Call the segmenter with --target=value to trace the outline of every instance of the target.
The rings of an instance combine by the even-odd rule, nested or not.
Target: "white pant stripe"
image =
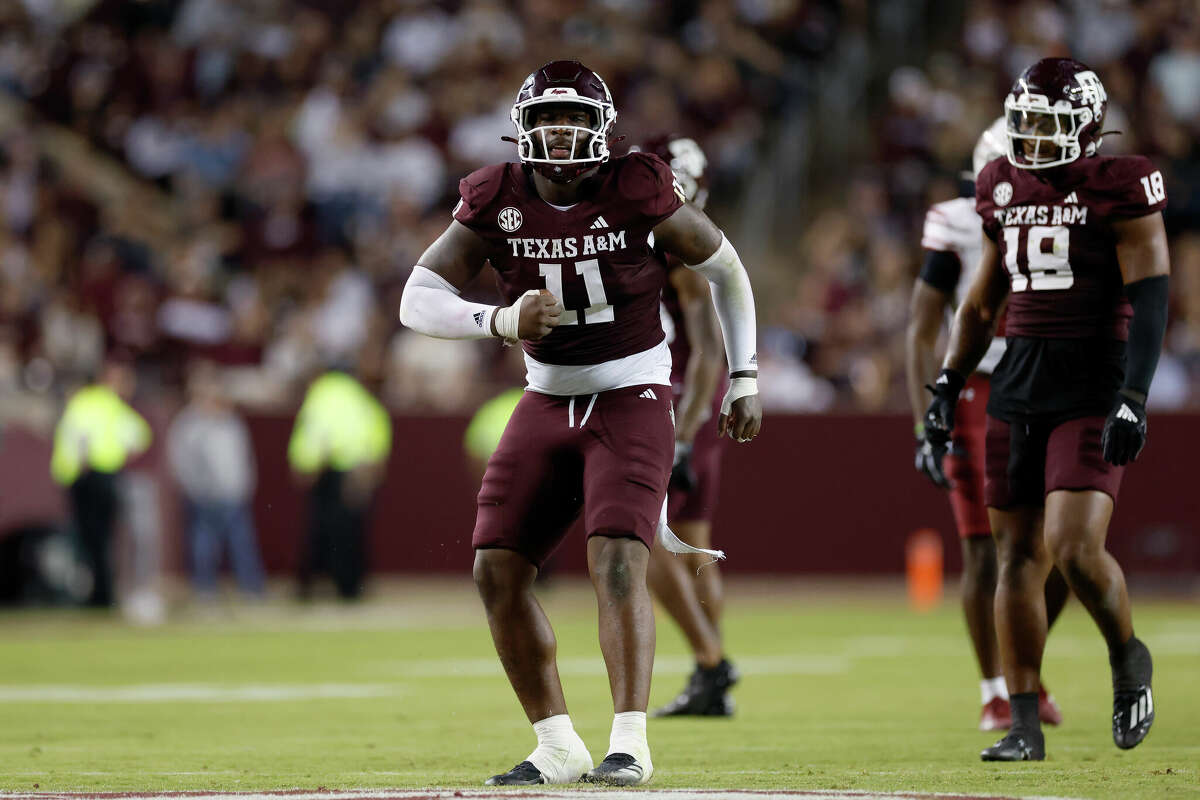
[[[579,428],[582,428],[586,423],[592,411],[598,395],[594,393],[592,395],[583,417],[580,422]]]
[[[574,427],[574,406],[575,400],[573,395],[569,400],[568,409],[568,419],[569,427]]]

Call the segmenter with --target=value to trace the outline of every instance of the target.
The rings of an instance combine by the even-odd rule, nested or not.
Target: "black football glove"
[[[669,485],[682,491],[689,492],[695,488],[699,480],[691,463],[692,447],[691,443],[676,441],[673,464],[670,475]]]
[[[1147,435],[1147,419],[1144,405],[1122,393],[1118,398],[1104,425],[1101,441],[1103,456],[1108,463],[1119,466],[1135,461],[1145,446]]]
[[[948,451],[946,446],[936,447],[923,436],[918,436],[914,458],[914,465],[917,471],[929,478],[936,486],[946,489],[952,488],[952,484],[945,474],[943,466],[943,460]]]
[[[945,449],[949,446],[950,439],[954,424],[955,409],[960,393],[966,381],[958,372],[948,369],[943,369],[934,385],[926,387],[934,396],[924,416],[925,438],[933,447]]]
[[[950,446],[950,440],[954,425],[954,415],[958,397],[965,383],[965,379],[957,371],[943,368],[934,386],[925,386],[934,396],[924,416],[924,438],[917,452],[915,466],[939,486],[949,489],[950,483],[944,473],[943,460]]]

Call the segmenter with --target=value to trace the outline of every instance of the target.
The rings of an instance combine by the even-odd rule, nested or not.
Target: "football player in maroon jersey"
[[[595,72],[574,61],[554,61],[538,69],[523,83],[512,111],[520,162],[485,167],[462,180],[453,222],[419,259],[401,300],[400,321],[417,331],[442,338],[500,338],[523,345],[528,385],[485,472],[477,504],[474,575],[500,660],[537,736],[538,746],[525,761],[486,782],[490,785],[561,783],[579,780],[622,785],[645,784],[653,773],[645,725],[654,649],[654,618],[646,581],[649,547],[656,536],[681,552],[686,549],[664,525],[666,491],[674,453],[670,398],[671,359],[658,313],[667,267],[648,239],[708,279],[724,336],[731,380],[717,421],[718,433],[745,442],[757,435],[762,421],[756,382],[755,315],[751,285],[734,248],[700,210],[685,202],[668,166],[650,153],[611,158],[607,144],[617,114],[607,87]],[[556,665],[554,632],[531,590],[536,573],[582,508],[588,565],[598,602],[600,643],[609,675],[615,714],[606,757],[596,767],[570,722]],[[457,295],[489,261],[508,306],[469,303]]]
[[[961,545],[962,558],[961,597],[964,615],[981,675],[980,731],[1002,730],[1011,726],[1010,703],[998,653],[994,620],[994,602],[996,583],[996,552],[984,500],[986,408],[989,392],[989,376],[1005,350],[1002,323],[982,360],[967,381],[957,403],[951,452],[935,451],[924,435],[925,384],[934,376],[936,342],[948,310],[960,305],[980,261],[981,220],[975,210],[974,179],[991,160],[1002,158],[1007,150],[1006,121],[1000,117],[980,136],[973,154],[973,170],[965,175],[969,182],[969,195],[931,205],[926,216],[922,240],[927,255],[912,292],[906,342],[906,373],[917,441],[914,466],[948,493]],[[1056,568],[1046,583],[1047,626],[1052,626],[1067,600],[1068,588]],[[1060,725],[1062,716],[1053,697],[1039,686],[1039,717],[1044,723]]]
[[[1119,748],[1134,748],[1147,734],[1155,717],[1150,652],[1134,634],[1124,575],[1104,544],[1125,464],[1136,459],[1146,441],[1146,399],[1162,345],[1166,322],[1169,261],[1162,213],[1166,200],[1161,173],[1143,156],[1098,156],[1107,97],[1096,73],[1071,59],[1051,58],[1037,62],[1020,75],[1006,99],[1008,154],[983,169],[976,186],[977,210],[984,221],[983,256],[977,276],[956,315],[947,352],[926,417],[926,437],[933,447],[945,449],[954,426],[954,405],[965,381],[988,347],[999,314],[1007,299],[1006,352],[993,373],[987,423],[985,495],[999,559],[996,624],[1014,719],[1009,734],[980,754],[985,761],[1042,760],[1046,753],[1037,713],[1037,690],[1047,627],[1043,587],[1052,564],[1058,568],[1099,627],[1108,647],[1113,684],[1112,736]]]
[[[668,491],[668,519],[671,526],[684,540],[704,548],[710,547],[712,522],[718,493],[723,440],[707,422],[717,416],[726,385],[721,336],[707,281],[671,255],[663,254],[670,272],[663,293],[664,320],[672,356],[672,394],[675,411],[675,455]],[[702,554],[676,555],[657,544],[652,549],[648,570],[649,588],[684,633],[697,664],[684,689],[671,702],[654,711],[654,716],[730,716],[734,703],[727,693],[740,676],[725,655],[720,630],[723,596],[721,576],[715,560]],[[707,197],[705,153],[693,139],[674,136],[656,136],[645,142],[641,149],[658,156],[669,165],[688,202],[703,210]]]

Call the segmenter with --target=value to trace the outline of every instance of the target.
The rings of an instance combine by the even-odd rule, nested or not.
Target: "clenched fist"
[[[549,334],[551,330],[559,325],[563,309],[561,302],[547,289],[528,290],[509,306],[497,308],[492,318],[492,333],[511,343],[520,340],[538,340]]]
[[[525,340],[538,340],[549,334],[560,322],[563,307],[560,301],[548,289],[542,289],[536,293],[528,292],[521,298],[518,327],[518,338]]]

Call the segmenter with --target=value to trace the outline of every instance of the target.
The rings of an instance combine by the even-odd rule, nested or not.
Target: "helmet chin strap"
[[[569,184],[590,170],[594,169],[600,165],[591,163],[579,165],[557,165],[545,163],[534,163],[530,165],[541,175],[554,183]]]

